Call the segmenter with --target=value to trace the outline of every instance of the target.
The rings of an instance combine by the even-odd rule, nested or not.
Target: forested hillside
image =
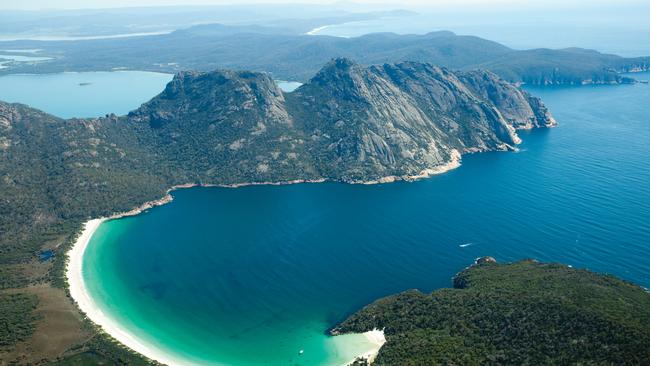
[[[547,264],[529,260],[508,264],[498,264],[490,259],[485,260],[459,273],[453,280],[453,288],[436,290],[429,295],[413,290],[379,300],[361,310],[333,329],[332,333],[361,332],[376,328],[385,330],[387,342],[381,349],[375,365],[543,365],[553,364],[572,365],[641,365],[650,363],[650,294],[640,287],[616,278],[557,264]]]

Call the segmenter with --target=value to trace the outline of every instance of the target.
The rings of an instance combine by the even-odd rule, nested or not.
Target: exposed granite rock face
[[[123,119],[125,123],[134,126],[147,142],[163,155],[179,161],[192,161],[192,169],[187,174],[187,181],[215,182],[228,184],[255,181],[278,181],[298,179],[302,177],[309,179],[318,176],[312,167],[310,157],[305,154],[303,141],[285,107],[284,95],[269,75],[261,73],[225,71],[221,70],[207,73],[195,72],[184,72],[177,74],[162,93]]]
[[[288,109],[307,137],[311,154],[319,171],[326,177],[347,180],[366,180],[389,176],[404,178],[425,175],[428,170],[453,162],[455,152],[461,153],[494,150],[510,150],[520,141],[514,129],[555,126],[555,122],[539,99],[500,79],[492,73],[475,71],[467,73],[455,72],[425,63],[407,62],[391,65],[365,67],[344,59],[337,59],[330,62],[309,82],[287,96]]]
[[[488,71],[473,71],[462,74],[460,78],[473,92],[494,104],[501,114],[504,119],[511,125],[517,129],[526,129],[556,126],[556,122],[539,98],[534,97],[525,91],[516,86],[501,79],[495,74]]]
[[[370,181],[388,181],[424,176],[453,166],[461,153],[497,150],[512,150],[519,141],[515,129],[554,126],[555,122],[539,99],[485,71],[455,72],[425,63],[409,62],[366,67],[345,59],[335,59],[330,62],[307,83],[292,93],[283,94],[268,74],[248,72],[216,71],[207,73],[185,72],[178,74],[162,93],[124,119],[125,123],[134,126],[148,143],[170,159],[192,161],[195,167],[187,179],[223,183],[324,178],[351,182]]]
[[[218,123],[225,121],[238,126],[243,132],[254,132],[258,130],[264,130],[267,124],[290,124],[289,116],[284,108],[284,98],[282,92],[266,74],[248,72],[216,71],[211,73],[189,72],[178,73],[161,94],[130,114],[133,117],[138,116],[148,120],[153,128],[159,128],[168,122],[183,120],[189,122],[204,124]],[[255,124],[264,121],[262,126]]]
[[[79,180],[92,180],[100,170],[104,177],[116,169],[144,172],[176,184],[191,182],[225,184],[323,179],[352,182],[387,181],[420,177],[454,167],[462,153],[513,149],[519,140],[515,129],[555,126],[555,122],[541,101],[489,72],[456,72],[424,63],[411,62],[365,67],[346,59],[334,59],[307,83],[292,93],[284,94],[267,73],[223,71],[178,73],[162,93],[126,116],[64,121],[48,116],[49,128],[39,122],[26,127],[48,130],[41,142],[59,141],[52,146],[65,146],[60,151],[71,176]],[[6,132],[13,124],[8,116],[12,107],[3,107],[0,116],[0,149],[7,150],[18,135]]]
[[[519,140],[515,129],[553,126],[555,122],[540,100],[488,72],[455,72],[428,64],[412,62],[365,67],[346,59],[334,59],[307,83],[292,93],[283,93],[268,74],[219,70],[211,72],[184,72],[177,74],[162,93],[126,116],[74,121],[67,123],[68,129],[63,135],[73,139],[78,135],[98,134],[97,143],[113,143],[116,147],[90,148],[91,156],[78,164],[101,164],[101,153],[118,149],[120,154],[136,159],[139,164],[156,166],[177,183],[193,182],[227,184],[323,179],[357,182],[383,182],[427,176],[456,166],[462,153],[498,150],[512,150]],[[122,141],[138,141],[132,146],[122,146]],[[8,145],[5,137],[0,143],[0,148]]]

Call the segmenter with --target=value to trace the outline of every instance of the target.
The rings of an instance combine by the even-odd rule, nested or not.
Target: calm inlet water
[[[173,78],[173,74],[137,71],[116,71],[112,72],[78,72],[43,74],[17,74],[0,76],[0,100],[12,103],[23,103],[62,118],[82,117],[99,117],[111,113],[122,115],[126,114],[162,91],[168,82]],[[47,60],[47,57],[0,55],[0,60],[7,59],[20,61],[37,60]],[[277,84],[285,92],[293,91],[302,84],[297,82],[277,80]],[[1,69],[4,62],[0,61]]]
[[[8,102],[17,102],[26,104],[62,118],[81,117],[98,117],[110,113],[120,115],[125,114],[139,106],[163,90],[166,84],[172,79],[173,75],[169,74],[137,71],[121,71],[117,72],[85,72],[45,74],[23,74],[0,76],[0,100]]]
[[[176,191],[172,203],[137,216],[104,223],[95,234],[85,256],[84,276],[91,293],[105,312],[152,345],[175,355],[207,364],[268,365],[305,365],[338,364],[366,345],[360,337],[325,337],[325,330],[361,306],[381,296],[412,288],[424,291],[450,286],[452,276],[479,256],[490,255],[501,261],[535,258],[611,273],[650,287],[650,266],[646,265],[650,247],[650,124],[647,102],[650,98],[650,84],[618,86],[529,89],[547,103],[561,125],[555,129],[520,132],[524,142],[519,153],[487,153],[464,157],[461,168],[420,182],[367,186],[330,183],[248,187],[236,189],[199,188]],[[650,80],[648,73],[636,76]]]

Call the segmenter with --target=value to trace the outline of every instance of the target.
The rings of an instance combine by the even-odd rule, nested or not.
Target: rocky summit
[[[554,126],[555,122],[539,99],[485,71],[456,72],[424,63],[407,62],[391,65],[365,67],[346,59],[334,59],[306,84],[291,93],[282,93],[268,74],[248,72],[216,71],[207,73],[187,72],[178,74],[163,93],[122,119],[124,123],[141,135],[159,152],[176,159],[199,162],[193,171],[204,181],[231,183],[320,178],[353,182],[418,177],[451,163],[462,153],[496,150],[511,150],[519,141],[515,129]]]

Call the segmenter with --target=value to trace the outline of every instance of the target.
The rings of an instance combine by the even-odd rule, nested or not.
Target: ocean
[[[175,191],[173,202],[136,216],[105,222],[94,235],[84,257],[84,277],[90,293],[104,312],[151,346],[191,362],[215,365],[334,365],[343,363],[370,345],[361,336],[328,337],[325,331],[364,305],[380,297],[413,288],[426,292],[451,285],[451,278],[478,257],[489,255],[502,262],[531,258],[612,274],[650,288],[650,267],[645,263],[650,249],[650,123],[647,102],[650,98],[650,84],[633,85],[527,88],[546,103],[560,124],[558,128],[518,132],[523,141],[518,152],[500,152],[466,155],[460,168],[425,180],[368,186],[330,183],[224,188],[194,188]],[[634,75],[639,79],[650,80],[650,73]]]

